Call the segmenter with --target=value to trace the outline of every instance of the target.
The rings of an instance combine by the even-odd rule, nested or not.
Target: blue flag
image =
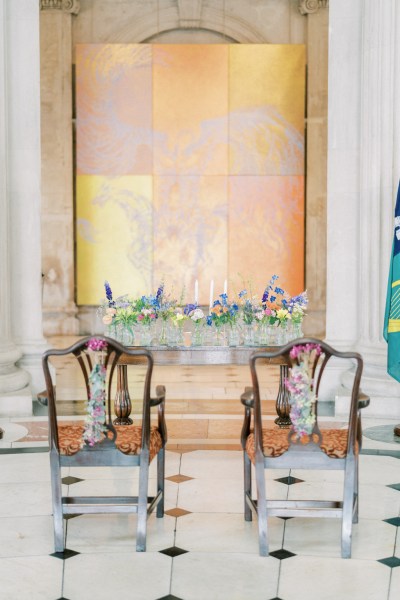
[[[400,183],[399,186],[395,209],[394,230],[394,234],[389,272],[386,305],[383,335],[388,344],[388,350],[387,371],[395,380],[400,381]]]

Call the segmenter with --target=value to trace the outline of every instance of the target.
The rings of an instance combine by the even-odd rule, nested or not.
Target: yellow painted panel
[[[153,79],[154,99],[153,103],[154,149],[155,174],[215,174],[227,174],[228,158],[227,118],[228,110],[228,47],[224,45],[154,45],[153,50]]]
[[[231,280],[240,280],[239,274],[252,282],[253,292],[261,295],[272,274],[279,275],[278,285],[294,295],[304,290],[304,180],[302,176],[294,177],[264,177],[264,176],[230,177],[229,222],[229,273]]]
[[[104,279],[109,281],[115,296],[127,293],[138,295],[151,292],[152,242],[152,178],[147,176],[103,177],[102,176],[77,176],[77,199],[76,230],[77,252],[77,303],[85,305],[97,305],[104,296]]]
[[[299,175],[304,173],[304,127],[305,105],[305,47],[301,45],[230,45],[229,79],[229,174],[270,175]]]
[[[154,286],[163,278],[168,288],[173,288],[178,299],[184,286],[186,293],[186,301],[194,302],[194,281],[198,279],[199,291],[199,302],[208,305],[209,299],[210,280],[214,278],[216,291],[223,292],[223,283],[227,276],[227,178],[216,176],[197,177],[193,176],[174,177],[170,176],[159,176],[155,178],[154,199]]]

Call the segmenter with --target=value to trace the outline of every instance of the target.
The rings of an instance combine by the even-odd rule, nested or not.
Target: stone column
[[[327,133],[328,59],[328,22],[329,12],[327,4],[309,1],[298,4],[302,14],[307,14],[307,112],[306,197],[307,201],[306,220],[306,286],[309,298],[308,315],[304,323],[304,333],[321,338],[325,336],[326,300],[326,215],[327,193]]]
[[[40,214],[37,159],[40,165],[40,148],[34,143],[37,139],[39,111],[38,106],[38,73],[35,69],[35,60],[38,67],[38,8],[35,0],[27,0],[17,3],[6,0],[0,0],[0,282],[0,416],[19,416],[32,414],[32,397],[29,385],[31,378],[29,372],[15,365],[18,360],[23,364],[27,347],[20,343],[26,340],[42,344],[41,321],[40,288],[40,249],[36,247],[40,240],[38,220]],[[19,320],[22,326],[16,327]]]
[[[355,347],[364,357],[363,390],[371,395],[370,412],[380,416],[400,416],[400,385],[386,374],[387,348],[382,336],[388,270],[393,232],[393,210],[399,175],[399,145],[400,141],[399,118],[395,113],[399,97],[399,43],[400,7],[395,0],[356,0],[349,4],[346,0],[337,0],[330,5],[329,103],[328,168],[328,221],[327,340],[337,347]],[[349,384],[351,372],[344,372],[341,377],[344,384]]]
[[[72,78],[72,42],[71,37],[72,15],[79,12],[79,3],[75,0],[41,0],[40,27],[41,69],[41,100],[42,116],[41,129],[42,151],[42,264],[44,277],[43,282],[43,308],[44,334],[49,335],[57,333],[68,334],[78,334],[77,308],[74,301],[74,220],[73,175],[74,171],[73,156],[73,124],[72,103],[73,99]]]

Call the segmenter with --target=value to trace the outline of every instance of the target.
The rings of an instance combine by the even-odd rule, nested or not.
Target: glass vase
[[[236,346],[240,345],[240,331],[237,324],[233,323],[228,325],[228,345],[232,347],[236,347]]]
[[[163,319],[161,319],[161,326],[159,335],[158,342],[160,346],[164,346],[168,344],[168,324],[167,320]]]
[[[153,335],[152,330],[151,323],[142,323],[141,326],[140,338],[141,342],[141,346],[150,346],[152,342],[152,339]]]
[[[194,325],[194,331],[192,339],[192,345],[195,346],[201,346],[203,345],[204,337],[204,329],[203,324],[201,321],[197,321]]]
[[[257,340],[258,344],[262,346],[266,346],[269,345],[269,339],[268,324],[262,321],[261,320],[258,324],[257,329]]]
[[[252,323],[244,323],[243,332],[243,344],[246,346],[254,346],[255,344],[255,333],[254,328]]]
[[[226,334],[225,327],[222,325],[218,325],[220,326],[215,325],[214,336],[214,345],[217,346],[225,346],[226,344]]]
[[[281,346],[285,345],[288,341],[288,325],[287,321],[283,321],[279,323],[279,324],[277,332],[277,345]]]
[[[292,322],[292,332],[291,339],[296,339],[301,338],[303,337],[302,324],[301,322]]]

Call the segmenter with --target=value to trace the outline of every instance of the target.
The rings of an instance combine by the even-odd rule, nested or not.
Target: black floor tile
[[[386,522],[397,527],[400,527],[400,517],[395,517],[393,518],[385,519],[384,522]]]
[[[172,557],[176,557],[180,555],[189,552],[185,550],[175,546],[159,551],[162,553],[168,556]]]
[[[398,491],[400,491],[400,483],[396,484],[393,484],[386,486],[389,487]]]
[[[176,595],[169,594],[168,595],[161,598],[155,599],[158,600],[182,600],[184,599],[174,596]]]
[[[387,566],[392,568],[399,567],[400,565],[400,558],[393,556],[392,557],[388,557],[383,559],[377,561]]]
[[[285,484],[290,485],[302,482],[304,482],[305,481],[291,476],[286,476],[288,477],[278,478],[280,479],[275,479],[275,481],[280,482]]]
[[[75,477],[72,476],[68,476],[61,479],[62,483],[66,485],[73,485],[71,484],[77,483],[85,480]]]
[[[284,549],[279,549],[281,550],[274,551],[269,553],[269,555],[281,560],[295,556],[296,556],[296,554],[291,552]]]
[[[50,555],[51,556],[65,560],[74,556],[80,554],[80,553],[66,548],[63,552],[55,552]]]

